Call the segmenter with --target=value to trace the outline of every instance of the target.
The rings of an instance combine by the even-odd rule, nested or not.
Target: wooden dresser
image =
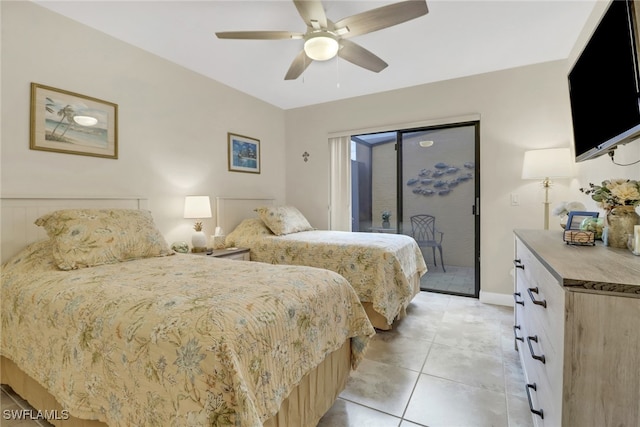
[[[623,427],[640,427],[640,258],[629,251],[601,246],[571,246],[562,241],[562,231],[515,230],[515,321],[514,328],[515,342],[525,374],[525,385],[535,426],[570,427]]]

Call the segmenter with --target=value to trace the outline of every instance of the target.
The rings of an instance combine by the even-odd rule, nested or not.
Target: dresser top
[[[524,230],[514,230],[516,235],[533,254],[567,290],[594,292],[617,293],[640,297],[640,256],[633,255],[629,250],[613,248],[604,246],[601,241],[597,241],[595,246],[585,246],[569,245],[564,242],[562,231]]]

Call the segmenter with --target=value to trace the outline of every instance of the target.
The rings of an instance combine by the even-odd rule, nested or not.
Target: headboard
[[[253,209],[261,206],[270,205],[274,205],[276,199],[270,198],[247,198],[225,197],[216,197],[216,208],[217,226],[221,228],[226,235],[233,231],[240,222],[245,219],[257,216]]]
[[[1,245],[0,249],[1,261],[5,262],[28,244],[47,238],[44,229],[35,225],[34,221],[42,215],[59,209],[78,208],[112,208],[135,209],[147,209],[148,203],[147,199],[138,197],[60,197],[8,196],[1,196],[0,201],[0,239]]]

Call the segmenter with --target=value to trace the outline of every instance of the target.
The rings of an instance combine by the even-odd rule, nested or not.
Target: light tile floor
[[[475,299],[425,292],[421,292],[408,307],[408,316],[397,323],[392,331],[378,331],[360,367],[352,375],[345,390],[327,414],[320,420],[319,427],[411,427],[420,426],[471,427],[494,426],[498,427],[533,426],[524,387],[524,379],[517,353],[513,345],[513,312],[511,308],[484,304]]]
[[[414,427],[418,426],[473,427],[492,426],[501,427],[532,426],[532,421],[524,388],[524,380],[517,354],[513,347],[512,323],[514,314],[511,308],[484,304],[475,299],[425,292],[420,292],[408,307],[408,316],[397,323],[392,331],[379,331],[373,340],[362,363],[352,375],[345,389],[331,409],[321,420],[318,427]],[[29,405],[3,385],[1,396],[1,409],[29,409]],[[46,421],[16,421],[1,419],[0,425],[10,427],[50,426]]]

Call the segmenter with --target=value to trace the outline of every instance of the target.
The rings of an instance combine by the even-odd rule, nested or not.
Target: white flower
[[[579,202],[567,202],[563,201],[554,208],[552,212],[554,216],[563,216],[567,214],[572,211],[585,211],[586,209],[585,205]]]

